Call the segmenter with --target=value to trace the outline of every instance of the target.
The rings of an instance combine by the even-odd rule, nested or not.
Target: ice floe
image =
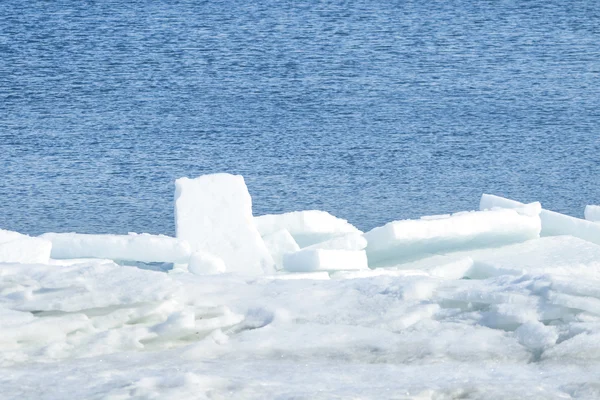
[[[324,212],[308,211],[253,217],[250,198],[242,177],[224,174],[177,180],[175,197],[177,237],[141,234],[117,235],[46,234],[36,238],[0,229],[0,398],[64,398],[378,398],[421,399],[470,398],[597,398],[600,393],[595,368],[600,360],[600,248],[596,223],[548,211],[538,202],[528,204],[484,194],[477,211],[391,222],[364,234],[349,223]],[[144,263],[168,263],[173,269],[155,272]],[[587,207],[586,219],[594,219]]]

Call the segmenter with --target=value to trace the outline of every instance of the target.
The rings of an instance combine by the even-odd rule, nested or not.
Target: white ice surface
[[[542,227],[541,232],[541,236],[548,236],[571,235],[600,245],[600,224],[548,210],[543,209],[539,213]],[[482,210],[494,207],[505,208],[516,208],[529,206],[519,202],[492,195],[483,194],[481,199],[480,206]]]
[[[363,233],[348,233],[337,237],[330,239],[326,241],[314,244],[304,248],[318,249],[341,250],[354,250],[352,251],[364,250],[367,246],[367,241]]]
[[[100,235],[69,233],[46,233],[40,237],[52,241],[52,258],[61,259],[95,258],[147,262],[186,263],[190,256],[190,246],[186,241],[162,235],[139,234],[131,233],[127,235]]]
[[[196,251],[191,256],[187,267],[188,271],[196,275],[204,275],[222,273],[226,272],[227,268],[223,260],[216,256],[206,252],[200,251]]]
[[[234,274],[203,276],[182,273],[175,275],[118,266],[111,262],[86,262],[69,266],[10,266],[2,271],[0,313],[0,387],[3,398],[106,398],[159,398],[164,399],[227,398],[246,399],[269,398],[467,398],[535,398],[539,399],[596,398],[598,391],[594,366],[600,361],[600,308],[593,308],[600,295],[600,279],[579,276],[579,269],[568,275],[553,274],[504,275],[480,280],[440,279],[424,271],[419,274],[381,269],[354,276],[335,273],[336,280],[321,280],[322,276],[303,275],[302,279],[250,279]]]
[[[374,267],[392,265],[431,255],[447,252],[475,248],[498,246],[509,243],[519,242],[539,237],[540,229],[540,220],[538,215],[519,214],[516,210],[504,209],[488,211],[470,212],[457,213],[450,216],[442,216],[428,217],[416,220],[405,220],[392,222],[365,233],[365,237],[368,241],[367,252],[369,259],[369,266]]]
[[[272,233],[264,236],[263,239],[266,246],[275,263],[277,269],[280,270],[283,268],[283,258],[285,254],[293,253],[301,249],[289,232],[285,228]]]
[[[336,217],[324,211],[312,210],[306,211],[298,211],[281,214],[268,215],[258,216],[254,218],[257,227],[262,236],[266,236],[282,229],[286,229],[290,233],[301,248],[305,247],[331,239],[335,237],[349,233],[363,233],[345,220]]]
[[[118,265],[110,260],[89,259],[51,260],[46,264],[0,264],[0,399],[58,399],[69,398],[114,399],[326,399],[335,398],[386,399],[595,399],[600,397],[597,368],[600,361],[600,246],[572,236],[552,236],[492,247],[457,250],[377,269],[341,270],[354,260],[339,254],[356,255],[360,250],[309,248],[291,254],[301,254],[301,273],[284,272],[255,276],[242,273],[206,274],[213,264],[203,252],[184,269],[169,274]]]
[[[257,275],[273,272],[274,263],[255,225],[252,215],[252,201],[242,176],[221,173],[201,176],[195,179],[181,178],[176,181],[175,200],[175,214],[177,238],[185,240],[190,244],[192,251],[204,251],[221,258],[225,263],[228,271],[252,275]]]
[[[344,250],[328,249],[306,248],[297,252],[285,254],[283,258],[283,266],[286,271],[293,272],[327,271],[342,270],[359,270],[368,268],[367,256],[364,250]]]
[[[584,212],[585,218],[586,220],[596,222],[600,222],[600,206],[596,205],[587,205]]]
[[[15,240],[20,239],[27,237],[28,236],[17,232],[1,229],[0,230],[0,243],[4,243]]]
[[[32,237],[11,231],[0,229],[0,263],[48,263],[50,256],[52,245],[48,240]]]

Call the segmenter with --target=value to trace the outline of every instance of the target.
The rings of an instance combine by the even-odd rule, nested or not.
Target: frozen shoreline
[[[242,179],[221,174],[180,183],[177,206],[178,236],[47,234],[38,239],[0,230],[0,393],[7,398],[173,398],[412,398],[417,399],[462,398],[598,398],[600,387],[592,369],[600,362],[600,247],[600,224],[545,211],[539,203],[527,205],[484,194],[480,211],[394,222],[364,234],[345,221],[318,210],[252,218],[251,202]],[[173,262],[169,272],[150,271],[133,266],[149,262]]]

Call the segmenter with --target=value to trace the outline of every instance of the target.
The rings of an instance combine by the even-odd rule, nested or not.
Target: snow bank
[[[306,211],[299,211],[273,215],[266,215],[255,217],[255,223],[261,235],[265,236],[285,228],[293,237],[301,248],[325,241],[347,233],[362,233],[357,228],[350,224],[345,220],[338,218],[324,211],[312,210]]]
[[[368,268],[366,253],[362,251],[322,249],[306,248],[295,253],[285,254],[283,258],[283,265],[285,270],[292,272],[307,272],[325,270],[325,271],[342,270],[359,270]]]
[[[585,209],[584,215],[586,220],[594,222],[600,222],[600,206],[596,205],[587,205]]]
[[[195,179],[181,178],[176,181],[175,200],[175,213],[177,238],[188,241],[193,251],[201,250],[215,255],[224,261],[228,271],[252,275],[256,275],[272,272],[274,263],[254,223],[251,198],[242,176],[226,174],[214,174],[199,177]]]
[[[540,217],[542,226],[541,235],[546,236],[571,235],[600,245],[600,224],[596,224],[590,221],[573,217],[548,210],[542,209],[540,213]],[[515,201],[487,194],[483,194],[481,200],[480,209],[488,209],[494,207],[507,208],[524,207],[527,205]]]
[[[161,235],[139,234],[131,233],[127,235],[100,235],[69,233],[47,233],[40,236],[52,242],[52,258],[60,259],[94,258],[148,262],[186,263],[190,256],[190,245],[183,240]]]
[[[538,216],[523,215],[513,210],[505,209],[501,210],[457,213],[450,216],[438,216],[426,217],[419,220],[406,220],[392,222],[367,232],[365,236],[368,242],[367,251],[370,267],[390,265],[433,254],[474,248],[495,246],[528,240],[539,237],[540,227],[540,220]]]
[[[11,231],[0,229],[0,263],[46,263],[49,261],[52,245],[48,240],[32,237]]]

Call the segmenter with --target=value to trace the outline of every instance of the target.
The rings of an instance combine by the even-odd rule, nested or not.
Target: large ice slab
[[[52,245],[50,241],[41,238],[29,237],[22,234],[20,238],[4,242],[0,242],[0,263],[48,263],[50,257]]]
[[[600,245],[600,225],[587,220],[573,217],[548,210],[542,209],[540,213],[540,217],[542,226],[541,235],[546,236],[571,235]],[[488,209],[493,207],[506,208],[511,208],[526,207],[527,205],[515,201],[492,195],[484,194],[481,199],[480,209]]]
[[[194,179],[181,178],[176,181],[175,200],[175,214],[177,238],[188,241],[193,251],[201,250],[212,254],[223,259],[229,272],[256,275],[272,272],[274,263],[259,233],[254,224],[251,198],[242,176],[222,173],[202,176]]]
[[[405,220],[392,222],[367,232],[365,236],[368,242],[367,251],[370,267],[392,265],[439,253],[484,247],[500,246],[506,244],[519,242],[539,237],[540,229],[540,218],[536,215],[523,215],[514,210],[501,209],[490,211],[479,211],[458,213],[451,215],[425,217],[418,220]]]
[[[336,217],[324,211],[312,210],[298,211],[281,214],[259,216],[255,217],[255,222],[258,229],[262,236],[268,235],[285,228],[293,237],[301,248],[331,239],[335,237],[349,233],[363,233],[345,220]]]
[[[191,253],[189,244],[183,240],[162,235],[138,234],[131,233],[127,235],[100,235],[69,233],[46,233],[40,237],[52,241],[52,258],[59,259],[96,258],[148,262],[187,263]]]
[[[600,206],[596,205],[587,205],[585,209],[584,215],[586,220],[596,222],[600,222]]]
[[[365,251],[321,249],[307,248],[294,253],[284,255],[283,261],[284,269],[291,272],[333,271],[338,270],[359,270],[368,269],[368,264]]]

